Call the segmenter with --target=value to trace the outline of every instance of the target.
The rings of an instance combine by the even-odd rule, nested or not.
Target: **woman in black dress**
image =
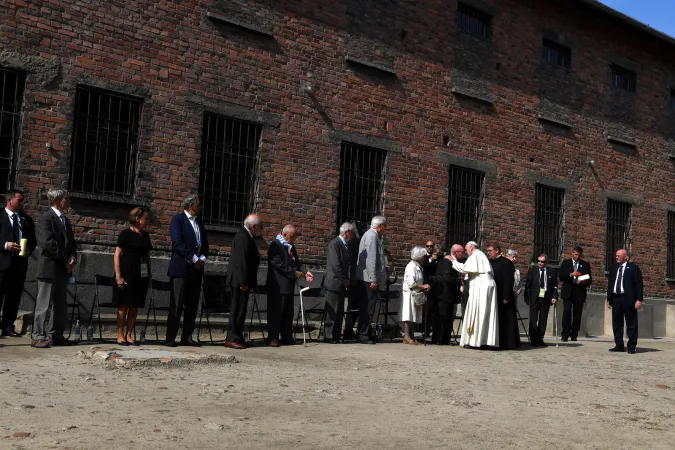
[[[145,230],[150,223],[151,213],[147,207],[137,207],[131,211],[129,219],[130,227],[122,231],[118,238],[114,259],[114,265],[117,287],[115,288],[114,299],[118,306],[117,319],[117,326],[118,330],[117,343],[121,345],[136,345],[133,339],[133,335],[138,309],[144,306],[151,273],[150,258],[149,253],[152,247],[149,235]],[[126,335],[123,331],[126,323]]]

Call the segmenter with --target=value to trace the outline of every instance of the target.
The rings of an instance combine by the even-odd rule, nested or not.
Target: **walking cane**
[[[558,340],[557,318],[557,301],[554,305],[554,328],[556,343],[556,347],[559,347]]]
[[[300,297],[301,315],[302,319],[303,337],[303,345],[306,347],[305,318],[304,308],[303,297],[302,293],[310,289],[309,285],[307,287],[300,289]]]

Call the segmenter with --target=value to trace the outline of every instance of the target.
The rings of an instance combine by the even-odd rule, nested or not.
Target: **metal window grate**
[[[72,144],[70,183],[70,190],[77,192],[128,197],[133,194],[140,123],[142,100],[124,95],[82,87],[78,87],[76,97],[74,126]]]
[[[383,173],[387,153],[383,150],[344,142],[342,146],[341,155],[338,206],[337,227],[347,221],[354,222],[361,236],[369,228],[372,217],[381,214],[384,185]]]
[[[203,203],[202,216],[204,223],[225,226],[239,226],[252,210],[254,197],[255,177],[262,128],[259,124],[251,123],[213,114],[207,112],[204,117],[202,136],[202,146],[200,166],[199,194]]]
[[[16,156],[18,141],[20,130],[21,110],[25,78],[23,74],[5,70],[0,70],[0,188],[7,190],[12,188],[13,186],[16,169]]]
[[[609,270],[612,265],[615,261],[615,254],[617,250],[622,249],[628,250],[629,243],[631,204],[612,200],[608,200],[607,205],[606,253],[605,258],[605,270]]]
[[[548,62],[567,68],[571,68],[571,49],[561,45],[551,40],[543,38],[542,55],[542,59]]]
[[[667,278],[671,279],[675,279],[675,212],[669,210],[667,217],[668,224],[667,229],[668,236],[667,237]]]
[[[454,244],[459,244],[463,245],[470,241],[475,241],[480,245],[482,237],[482,214],[484,191],[484,183],[485,173],[455,166],[451,166],[449,170],[449,192],[447,221],[448,225],[447,236],[447,246]]]
[[[492,16],[484,12],[463,3],[459,3],[457,8],[456,19],[457,26],[459,31],[475,36],[483,38],[490,38],[491,32],[491,28]]]
[[[633,72],[629,70],[616,65],[612,65],[612,82],[614,87],[631,92],[636,92],[636,87],[637,75]]]
[[[537,184],[535,190],[534,244],[533,259],[534,262],[539,254],[547,254],[549,263],[554,264],[558,264],[560,260],[563,236],[564,202],[565,191],[562,189]]]

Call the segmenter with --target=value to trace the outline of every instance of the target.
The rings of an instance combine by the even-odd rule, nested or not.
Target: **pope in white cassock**
[[[460,263],[451,255],[446,256],[452,263],[454,269],[461,274],[468,274],[469,286],[469,296],[463,318],[460,345],[473,347],[490,346],[497,347],[499,343],[498,316],[496,291],[492,268],[488,258],[478,248],[475,242],[471,241],[466,244],[465,248],[468,258],[465,263]]]

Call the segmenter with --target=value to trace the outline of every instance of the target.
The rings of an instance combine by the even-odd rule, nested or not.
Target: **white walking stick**
[[[554,305],[554,328],[556,344],[556,347],[559,347],[558,340],[557,318],[557,301]]]
[[[305,312],[304,314],[303,292],[304,292],[310,289],[310,286],[300,289],[300,297],[301,315],[302,319],[303,337],[303,344],[306,348],[306,343],[305,322]]]

